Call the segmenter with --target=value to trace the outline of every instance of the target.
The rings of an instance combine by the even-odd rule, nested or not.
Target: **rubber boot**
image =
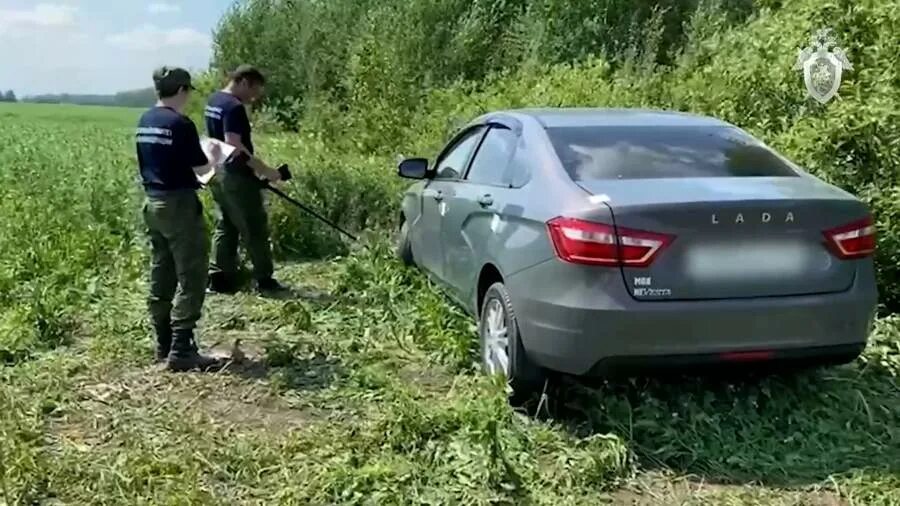
[[[164,362],[167,358],[171,350],[173,334],[171,327],[167,324],[155,325],[156,341],[156,362]]]
[[[174,372],[184,372],[194,370],[199,370],[205,372],[213,371],[221,368],[224,364],[221,360],[211,357],[205,356],[200,354],[196,345],[192,331],[175,331],[171,350],[167,359],[167,369]]]

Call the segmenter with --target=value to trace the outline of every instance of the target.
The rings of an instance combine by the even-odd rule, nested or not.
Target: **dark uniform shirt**
[[[207,164],[208,160],[200,145],[199,135],[193,122],[185,116],[168,107],[154,107],[143,114],[139,121],[136,136],[137,155],[142,182],[148,193],[154,194],[187,189],[194,190],[199,189],[200,185],[193,168]]]
[[[252,155],[254,151],[251,135],[251,127],[244,104],[234,95],[222,91],[218,91],[210,96],[204,114],[208,135],[221,141],[225,141],[225,133],[239,134],[244,145]]]

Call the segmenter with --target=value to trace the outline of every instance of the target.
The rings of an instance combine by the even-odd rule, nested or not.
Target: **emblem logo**
[[[758,215],[759,223],[766,224],[771,223],[773,219],[773,215],[768,212],[763,212]],[[784,223],[793,223],[795,219],[793,212],[787,212],[783,219],[779,216],[776,217]],[[746,220],[744,213],[741,212],[737,213],[732,221],[736,224],[743,224]],[[711,223],[715,225],[720,224],[720,216],[716,213],[711,214]],[[750,216],[755,220],[758,216],[751,214]]]
[[[805,85],[810,96],[822,104],[827,102],[836,95],[841,82],[843,69],[852,70],[853,68],[842,48],[836,46],[837,43],[831,34],[831,29],[823,28],[816,32],[811,38],[811,46],[800,50],[794,69],[803,71]]]

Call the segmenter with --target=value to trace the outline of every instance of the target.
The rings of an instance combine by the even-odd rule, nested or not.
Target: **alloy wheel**
[[[509,370],[508,332],[506,312],[505,307],[499,299],[491,299],[484,312],[482,327],[482,338],[483,342],[482,353],[483,365],[489,374],[501,374],[507,378]]]

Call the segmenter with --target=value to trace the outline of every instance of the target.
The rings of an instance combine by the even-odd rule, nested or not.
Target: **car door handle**
[[[480,196],[477,200],[480,205],[484,207],[491,206],[493,203],[493,199],[491,195],[490,194],[487,194]]]

